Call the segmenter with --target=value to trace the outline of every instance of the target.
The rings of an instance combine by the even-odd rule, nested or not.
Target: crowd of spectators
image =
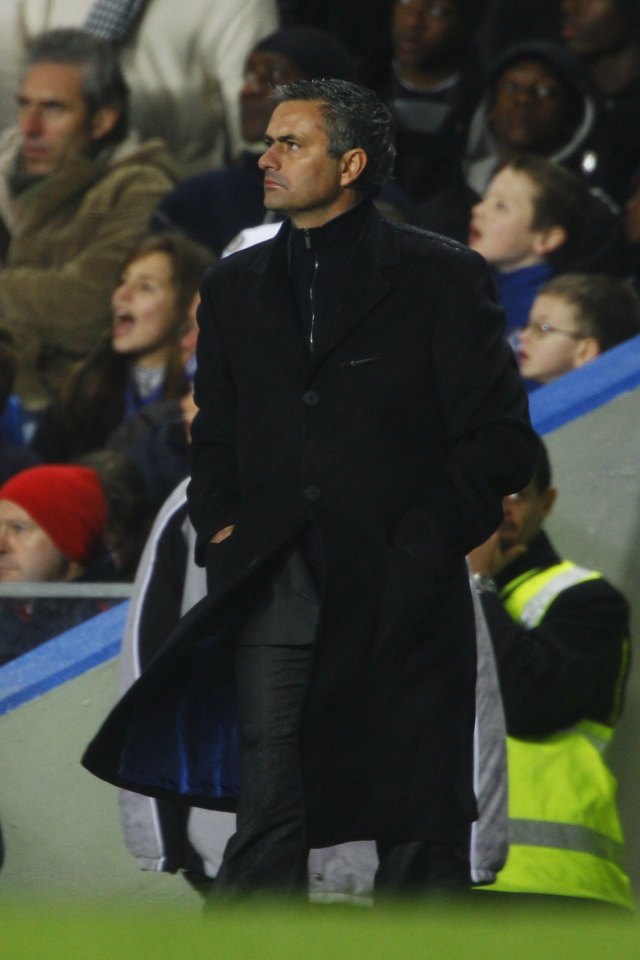
[[[395,180],[376,200],[386,214],[468,244],[489,262],[506,319],[506,330],[528,390],[536,390],[640,332],[640,70],[640,5],[632,0],[372,0],[351,3],[260,0],[110,2],[99,0],[5,0],[0,17],[3,69],[0,82],[0,581],[132,580],[151,524],[165,499],[187,476],[200,278],[242,231],[274,220],[263,206],[259,159],[270,111],[269,91],[279,83],[328,76],[353,80],[375,88],[395,118],[397,152]],[[17,601],[1,606],[0,664],[96,611],[97,601]]]
[[[639,233],[636,220],[640,150],[628,118],[637,105],[640,76],[640,37],[635,5],[621,1],[519,4],[518,16],[501,2],[400,0],[367,5],[367,21],[356,32],[337,4],[247,2],[240,5],[189,3],[186,14],[163,0],[104,5],[99,0],[45,5],[19,0],[4,7],[12,53],[22,49],[26,63],[5,68],[0,93],[4,120],[16,93],[19,110],[0,140],[0,207],[4,263],[0,275],[0,328],[15,390],[7,391],[2,426],[3,454],[17,468],[38,461],[63,462],[111,444],[141,465],[155,506],[187,470],[183,408],[189,408],[189,351],[179,344],[207,257],[186,236],[219,255],[241,230],[265,221],[257,159],[269,112],[269,89],[279,82],[325,75],[358,79],[375,87],[395,116],[397,135],[396,189],[380,201],[393,215],[468,242],[490,261],[515,349],[539,287],[559,272],[612,274],[633,283]],[[147,332],[124,301],[165,300],[165,330]],[[153,469],[167,458],[139,450],[143,443],[175,449],[176,467],[156,484]],[[555,336],[550,323],[536,326],[540,340]],[[143,239],[149,229],[163,233],[164,240]],[[182,277],[191,256],[190,277]]]

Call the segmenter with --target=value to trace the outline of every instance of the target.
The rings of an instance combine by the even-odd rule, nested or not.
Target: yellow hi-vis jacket
[[[585,720],[572,727],[541,738],[522,739],[508,736],[509,831],[509,852],[506,865],[489,889],[509,892],[560,895],[606,901],[633,909],[630,882],[622,866],[623,838],[615,801],[617,784],[604,759],[605,750],[613,735],[613,727]],[[541,623],[548,608],[561,591],[583,582],[601,577],[600,573],[581,568],[570,562],[563,562],[532,575],[526,574],[509,583],[503,590],[505,607],[513,619],[530,629]]]

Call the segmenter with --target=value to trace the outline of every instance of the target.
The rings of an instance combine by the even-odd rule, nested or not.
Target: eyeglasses
[[[521,333],[526,332],[536,339],[540,339],[551,333],[555,333],[567,336],[573,339],[585,339],[586,335],[578,332],[566,330],[555,326],[546,322],[529,321],[526,326],[521,329]]]
[[[516,97],[524,94],[538,101],[554,100],[559,98],[561,94],[560,88],[550,83],[540,82],[529,84],[519,83],[514,80],[500,80],[495,90],[499,93],[508,95],[510,97]]]

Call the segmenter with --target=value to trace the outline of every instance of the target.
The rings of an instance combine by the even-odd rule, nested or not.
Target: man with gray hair
[[[110,321],[109,301],[125,256],[145,232],[151,211],[176,180],[172,161],[161,141],[140,142],[128,134],[128,90],[111,45],[77,29],[63,29],[45,32],[31,45],[19,87],[17,125],[5,132],[0,142],[0,328],[12,335],[19,363],[16,389],[27,409],[36,410],[45,405],[71,364],[89,351]]]
[[[288,217],[275,238],[223,259],[203,279],[195,397],[199,410],[192,427],[192,479],[188,494],[197,563],[207,567],[207,597],[186,614],[163,649],[116,707],[83,757],[94,774],[140,793],[175,797],[201,807],[237,809],[237,831],[226,846],[215,889],[225,899],[265,890],[293,895],[306,888],[309,849],[354,840],[376,840],[380,862],[375,881],[377,894],[461,890],[470,884],[469,833],[477,812],[472,779],[476,668],[475,623],[465,555],[498,522],[503,496],[529,480],[537,448],[514,359],[502,336],[502,314],[493,301],[486,263],[466,247],[382,218],[372,201],[394,168],[393,128],[389,112],[371,91],[343,80],[303,80],[277,88],[261,159],[265,206]]]

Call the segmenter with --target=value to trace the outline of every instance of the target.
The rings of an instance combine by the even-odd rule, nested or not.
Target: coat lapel
[[[257,266],[258,274],[256,288],[257,308],[262,321],[268,330],[299,363],[307,364],[309,355],[301,331],[287,263],[287,238],[290,225],[286,222],[267,248],[268,252]]]
[[[318,348],[314,360],[319,361],[330,351],[387,296],[392,288],[388,268],[399,260],[397,237],[391,227],[373,208],[362,237],[353,253],[348,266],[349,274],[339,310],[335,316],[327,319],[324,329],[318,339]]]
[[[328,319],[325,327],[320,332],[315,360],[320,360],[338,344],[343,338],[385,298],[391,287],[389,281],[369,264],[354,264],[353,279],[347,285],[340,309],[334,317]]]
[[[387,268],[399,261],[398,242],[394,230],[374,209],[348,267],[350,275],[340,307],[335,316],[325,319],[323,328],[319,337],[317,351],[311,359],[301,331],[289,273],[287,254],[288,221],[282,228],[270,244],[265,255],[256,266],[257,274],[256,294],[258,310],[264,324],[298,362],[308,366],[310,359],[315,364],[337,345],[343,338],[387,296],[392,287]]]
[[[107,168],[98,164],[95,160],[82,156],[77,156],[69,160],[51,175],[47,188],[40,192],[32,208],[26,210],[19,220],[15,234],[34,233],[42,224],[46,223],[65,205],[72,204],[85,195],[89,189],[105,175]]]

